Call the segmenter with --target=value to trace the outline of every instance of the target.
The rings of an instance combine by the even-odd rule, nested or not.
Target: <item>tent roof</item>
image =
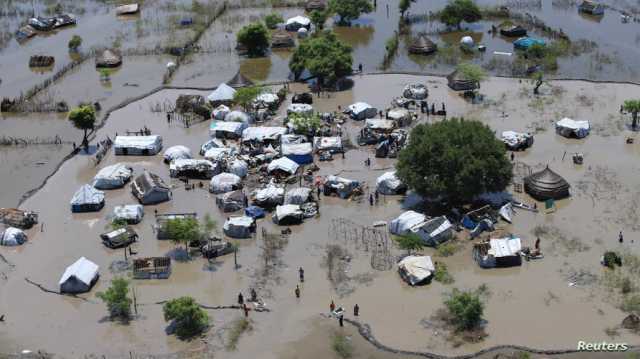
[[[253,82],[243,75],[242,75],[239,70],[234,77],[229,81],[226,84],[232,87],[239,87],[250,86],[254,84]]]
[[[491,254],[497,258],[518,255],[518,252],[522,249],[521,244],[520,238],[503,238],[501,239],[490,239],[490,245],[489,254]]]
[[[76,191],[71,200],[71,204],[77,204],[81,205],[84,204],[96,204],[100,203],[104,201],[104,192],[96,189],[92,185],[85,184],[77,191]]]
[[[289,24],[297,23],[303,26],[308,26],[311,22],[312,21],[308,18],[304,16],[299,15],[288,19],[286,21],[286,25],[291,25]]]
[[[525,178],[525,188],[535,197],[543,199],[552,198],[558,199],[567,196],[570,185],[563,177],[553,171],[548,166],[541,171],[532,174]]]
[[[176,146],[172,146],[165,150],[163,157],[168,160],[180,159],[184,159],[191,158],[192,156],[191,150],[187,147],[182,145],[174,145]]]
[[[296,162],[286,157],[281,157],[281,158],[274,160],[270,162],[267,168],[268,172],[271,172],[275,170],[281,170],[292,174],[296,172],[299,166]]]
[[[61,278],[60,277],[59,286],[66,282],[69,278],[73,277],[89,286],[98,273],[99,268],[98,265],[92,262],[84,257],[82,257],[71,265],[67,267]]]
[[[437,45],[430,39],[426,35],[421,35],[416,38],[412,42],[409,47],[409,51],[415,53],[426,53],[435,51],[437,49]]]
[[[210,101],[229,101],[233,100],[236,90],[230,86],[222,82],[215,90],[208,95],[207,99]]]

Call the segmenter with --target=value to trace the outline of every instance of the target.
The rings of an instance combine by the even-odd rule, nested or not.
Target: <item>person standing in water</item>
[[[301,283],[305,282],[304,281],[304,270],[301,266],[299,269],[299,278]]]
[[[298,285],[296,285],[296,287],[294,291],[296,298],[300,298],[300,289]]]

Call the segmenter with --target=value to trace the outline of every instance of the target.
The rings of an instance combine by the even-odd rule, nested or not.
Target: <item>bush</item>
[[[605,266],[612,269],[615,269],[615,266],[621,266],[622,264],[621,258],[615,252],[611,251],[608,251],[604,253],[604,257],[603,261]]]
[[[275,13],[271,13],[265,17],[265,24],[267,28],[271,29],[275,29],[279,23],[285,22],[284,21],[283,17],[279,14]]]
[[[267,28],[261,23],[255,23],[244,26],[237,34],[237,42],[245,47],[249,56],[264,56],[269,47],[269,37]]]
[[[442,243],[438,245],[436,249],[437,253],[438,256],[443,257],[447,257],[451,256],[458,250],[458,246],[452,241],[447,241],[449,242]]]
[[[451,316],[453,317],[454,324],[458,330],[471,330],[476,328],[481,323],[484,309],[484,306],[480,298],[480,294],[472,291],[463,291],[456,289],[454,289],[445,301],[444,303]]]
[[[371,0],[351,0],[347,1],[341,0],[329,0],[328,7],[331,12],[340,15],[340,24],[350,24],[351,21],[359,18],[362,13],[369,13],[374,9],[370,1]]]
[[[439,282],[443,284],[451,284],[455,281],[453,277],[448,271],[446,265],[442,263],[438,263],[435,267],[434,279]]]
[[[77,35],[73,35],[72,39],[70,40],[68,44],[68,48],[73,51],[77,51],[77,49],[81,46],[82,42],[82,38],[81,37]]]
[[[128,288],[129,282],[123,278],[116,278],[111,281],[111,285],[106,292],[99,292],[95,295],[102,300],[107,306],[111,318],[119,318],[123,320],[128,320],[131,315],[131,305],[132,301],[128,296]]]
[[[314,135],[316,131],[320,128],[322,123],[320,119],[317,115],[308,115],[292,114],[287,118],[293,127],[294,133],[298,134],[309,135]]]
[[[459,29],[461,28],[460,24],[464,21],[468,23],[472,23],[481,20],[482,15],[480,10],[473,0],[453,0],[444,8],[440,14],[440,21],[449,26],[455,26]]]
[[[198,305],[192,297],[183,297],[171,300],[165,303],[163,307],[164,317],[166,321],[175,321],[176,333],[180,338],[187,338],[201,333],[207,328],[209,320],[208,314]]]
[[[346,336],[337,334],[333,338],[332,343],[332,347],[335,352],[342,358],[346,359],[347,358],[351,358],[353,355],[353,346],[350,340]]]
[[[414,233],[409,233],[409,234],[398,236],[394,238],[399,248],[406,250],[409,255],[410,255],[412,251],[417,251],[421,250],[424,246],[424,242],[420,236]]]

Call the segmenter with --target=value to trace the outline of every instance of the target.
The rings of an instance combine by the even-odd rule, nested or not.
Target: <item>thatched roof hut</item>
[[[326,0],[308,0],[305,5],[305,9],[308,13],[309,12],[316,10],[322,11],[325,10],[326,6]]]
[[[409,53],[416,54],[426,55],[434,53],[437,49],[437,45],[434,42],[424,35],[421,35],[413,41],[409,47]]]
[[[289,48],[295,46],[295,42],[292,36],[288,32],[283,30],[279,30],[274,32],[271,37],[272,42],[271,43],[271,48]]]
[[[120,66],[122,63],[122,56],[118,50],[112,49],[105,49],[100,55],[96,57],[96,67],[101,68],[111,68]]]
[[[233,87],[237,87],[252,86],[254,83],[243,75],[242,75],[239,70],[234,77],[228,82],[227,81],[227,85]]]
[[[448,85],[452,90],[457,91],[471,91],[475,90],[479,88],[479,84],[477,82],[469,80],[465,78],[456,70],[447,76]]]
[[[511,37],[522,37],[527,36],[527,31],[524,27],[517,25],[510,24],[506,24],[500,27],[500,33],[502,36]]]
[[[532,174],[524,179],[525,191],[534,198],[538,200],[557,199],[561,199],[569,196],[569,190],[570,186],[567,181],[558,174],[553,171],[547,166],[544,170]]]
[[[584,0],[579,6],[579,12],[587,13],[587,14],[599,16],[597,15],[603,15],[605,10],[605,6],[604,5],[594,1],[588,0]]]
[[[30,57],[29,63],[29,67],[46,67],[51,66],[53,65],[55,60],[53,56],[52,56],[35,55]]]

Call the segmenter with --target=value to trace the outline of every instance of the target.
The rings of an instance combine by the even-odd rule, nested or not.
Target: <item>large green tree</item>
[[[234,95],[234,103],[238,105],[242,106],[245,111],[249,111],[251,105],[256,98],[262,93],[263,89],[257,86],[247,86],[249,87],[244,87],[237,89]]]
[[[95,109],[90,105],[85,105],[74,109],[70,111],[68,118],[73,124],[76,128],[84,131],[83,139],[82,143],[85,148],[88,144],[87,131],[93,129],[95,125],[96,117]]]
[[[183,297],[171,300],[165,303],[163,307],[164,318],[168,321],[175,321],[176,334],[182,338],[188,338],[198,334],[207,328],[209,320],[208,314],[204,311],[192,297]]]
[[[623,106],[624,110],[631,113],[632,115],[632,129],[636,129],[638,125],[638,113],[640,113],[640,100],[625,100]]]
[[[454,289],[445,300],[444,303],[450,315],[451,315],[455,325],[458,330],[468,330],[476,328],[481,323],[484,310],[484,305],[481,300],[479,292],[473,291],[462,291],[458,289]]]
[[[480,87],[481,82],[487,78],[487,74],[485,70],[481,67],[477,65],[470,63],[460,63],[456,68],[462,78],[466,80],[472,81],[477,84],[477,88],[481,88]]]
[[[264,24],[257,22],[244,26],[237,34],[237,42],[246,48],[248,55],[253,57],[264,56],[269,47],[269,37],[267,28]]]
[[[473,0],[452,0],[447,5],[440,13],[440,20],[448,26],[456,26],[459,30],[461,27],[461,23],[464,21],[468,23],[472,23],[481,20],[482,16],[480,9]]]
[[[369,13],[374,9],[370,1],[371,0],[329,0],[328,7],[330,12],[334,13],[340,16],[340,24],[350,24],[351,21],[359,18],[362,13]]]
[[[96,294],[107,306],[111,318],[119,318],[123,320],[127,320],[130,319],[131,313],[131,305],[132,301],[128,296],[128,291],[129,281],[124,278],[116,278],[111,281],[111,286],[104,292],[99,292]]]
[[[299,74],[306,69],[313,75],[317,77],[319,84],[323,85],[327,83],[333,84],[338,79],[352,73],[352,48],[339,40],[333,32],[328,31],[324,31],[317,35],[301,42],[294,52],[289,63],[289,67],[293,73]]]
[[[468,204],[475,196],[488,192],[503,191],[512,179],[512,166],[506,155],[505,145],[496,138],[492,130],[484,124],[478,121],[453,118],[432,124],[419,124],[411,131],[409,143],[400,153],[396,168],[398,177],[419,194],[428,198],[444,200],[451,205]]]
[[[166,232],[168,237],[177,245],[184,245],[188,254],[188,247],[189,243],[203,238],[203,232],[199,223],[195,218],[173,218],[175,219],[170,219],[165,222],[163,230]]]

